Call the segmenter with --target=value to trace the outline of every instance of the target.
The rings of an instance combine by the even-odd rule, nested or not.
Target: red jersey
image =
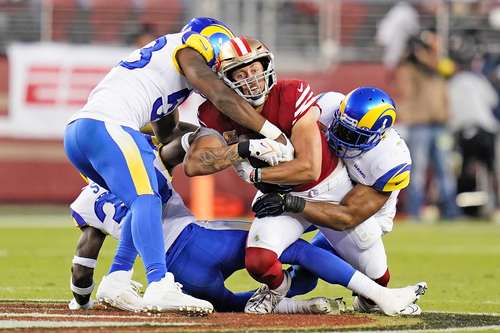
[[[261,115],[279,128],[287,137],[291,138],[292,127],[300,118],[306,114],[311,107],[316,105],[317,98],[307,82],[300,80],[279,80],[271,90],[262,108]],[[254,133],[254,132],[238,124],[217,110],[213,104],[207,100],[198,108],[198,117],[201,125],[215,130],[225,137],[237,138],[241,135]],[[310,189],[327,177],[335,168],[338,162],[336,155],[330,151],[324,132],[321,132],[322,154],[322,164],[320,178],[316,181],[295,186],[294,191],[298,192]],[[238,141],[228,142],[229,145]]]

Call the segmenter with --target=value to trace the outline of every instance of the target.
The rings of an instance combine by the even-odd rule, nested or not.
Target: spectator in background
[[[474,192],[482,190],[490,194],[484,211],[485,215],[491,215],[495,206],[498,202],[497,194],[498,192],[495,168],[495,151],[496,135],[499,129],[499,124],[493,112],[498,103],[499,99],[494,87],[479,71],[474,71],[473,64],[479,60],[480,55],[477,41],[473,35],[455,36],[451,37],[450,54],[455,62],[457,70],[455,75],[449,80],[449,90],[450,110],[452,114],[450,125],[457,135],[458,146],[462,154],[462,166],[460,175],[458,179],[458,192]],[[486,171],[484,180],[478,182],[478,165],[482,165]],[[477,209],[469,208],[463,211],[472,214],[478,214]],[[477,205],[472,202],[463,205]]]
[[[438,72],[439,57],[437,51],[440,42],[437,34],[431,30],[426,30],[409,40],[407,52],[401,61],[395,72],[396,87],[399,97],[398,101],[400,122],[408,128],[408,143],[413,162],[412,167],[412,179],[409,186],[406,204],[406,211],[412,219],[419,220],[421,216],[421,209],[426,200],[426,177],[429,164],[433,166],[433,183],[439,185],[439,200],[442,217],[449,219],[455,218],[459,213],[455,200],[456,193],[454,176],[449,165],[451,148],[451,139],[446,128],[448,120],[448,106],[446,81]]]
[[[129,43],[138,48],[142,48],[143,47],[147,44],[154,40],[158,37],[153,26],[150,24],[142,24],[136,33],[132,35],[131,42]]]
[[[405,1],[401,1],[394,5],[378,24],[376,36],[376,42],[380,45],[384,47],[383,64],[391,74],[397,66],[405,51],[408,41],[410,37],[417,34],[420,29],[419,14],[415,7],[411,4]]]

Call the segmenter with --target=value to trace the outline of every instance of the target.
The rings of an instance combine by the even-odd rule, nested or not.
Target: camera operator
[[[458,192],[477,192],[482,191],[487,194],[487,199],[484,203],[464,202],[465,207],[464,212],[471,215],[491,215],[495,206],[499,202],[495,194],[498,193],[497,180],[495,169],[495,151],[496,135],[499,129],[499,124],[494,115],[494,111],[498,104],[498,94],[494,87],[480,71],[480,65],[484,59],[481,48],[481,43],[477,36],[477,32],[472,31],[450,37],[450,55],[456,64],[456,72],[449,82],[450,110],[452,115],[450,124],[457,137],[457,143],[462,155],[462,166],[458,182]]]

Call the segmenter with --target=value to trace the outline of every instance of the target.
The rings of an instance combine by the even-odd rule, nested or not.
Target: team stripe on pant
[[[149,194],[153,194],[153,192],[147,172],[143,162],[143,160],[138,147],[131,135],[124,130],[119,125],[106,123],[106,129],[113,140],[117,144],[125,159],[133,182],[136,190],[137,195]]]

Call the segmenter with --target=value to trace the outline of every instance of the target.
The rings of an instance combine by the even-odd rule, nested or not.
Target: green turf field
[[[424,280],[428,282],[429,288],[428,293],[421,299],[420,304],[424,310],[444,311],[500,313],[500,225],[475,222],[468,223],[445,223],[430,225],[420,225],[405,223],[399,223],[393,232],[385,237],[392,277],[390,286],[401,286]],[[46,207],[41,209],[30,209],[0,208],[0,299],[71,299],[69,285],[70,265],[79,231],[73,227],[64,209],[57,207]],[[96,272],[97,283],[107,269],[113,253],[115,242],[109,239],[105,245]],[[229,286],[236,290],[243,290],[257,286],[244,272],[239,272],[230,278]],[[323,283],[310,295],[337,296],[345,296],[349,306],[350,300],[349,293],[337,286],[331,286]],[[144,282],[144,276],[141,265],[137,265],[135,279]]]

